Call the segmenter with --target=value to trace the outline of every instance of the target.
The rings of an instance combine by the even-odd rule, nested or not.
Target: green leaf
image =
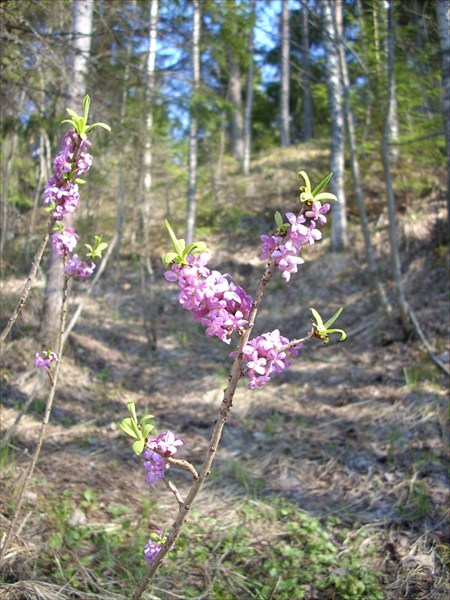
[[[312,194],[314,197],[322,191],[328,184],[333,176],[333,172],[330,172],[318,185],[312,192]]]
[[[150,423],[154,419],[154,415],[146,415],[140,419],[140,424],[143,425]]]
[[[276,210],[275,215],[275,221],[278,228],[284,227],[283,226],[284,224],[282,216],[280,212]]]
[[[316,196],[314,196],[314,200],[322,201],[323,200],[329,200],[338,201],[338,198],[333,194],[326,192],[322,193],[321,193]]]
[[[340,333],[341,335],[339,342],[340,341],[344,341],[347,337],[347,335],[345,331],[341,329],[327,329],[327,333]]]
[[[142,434],[143,438],[146,438],[150,432],[154,429],[154,425],[149,423],[145,425],[142,425],[141,423],[142,429]]]
[[[311,187],[310,180],[306,172],[304,171],[300,171],[299,174],[304,180],[305,182],[305,190],[309,193],[311,193]]]
[[[333,324],[343,311],[343,307],[341,307],[325,324],[324,326],[327,331],[332,324]]]
[[[172,242],[175,251],[180,257],[182,254],[182,252],[184,248],[184,243],[182,247],[179,241],[176,237],[168,221],[166,220],[165,219],[165,224]]]
[[[164,266],[167,267],[175,261],[175,260],[178,256],[178,254],[174,252],[170,252],[165,254],[162,256],[162,261]]]
[[[131,418],[126,418],[121,421],[118,424],[121,429],[127,434],[131,437],[135,438],[139,438],[140,437],[136,434],[133,426],[133,422]]]
[[[90,106],[90,99],[89,95],[85,95],[84,99],[83,100],[83,116],[86,124],[88,118]]]
[[[324,325],[322,319],[320,315],[314,308],[310,308],[311,313],[312,312],[314,319],[315,317],[317,327],[319,331],[320,331],[324,329]]]
[[[145,440],[138,440],[132,444],[132,447],[134,451],[137,455],[140,455],[142,452],[144,448],[145,444]]]
[[[101,127],[107,130],[107,131],[111,131],[111,127],[105,123],[101,122],[97,122],[89,126],[85,129],[86,134],[87,133],[96,127]]]
[[[66,108],[66,112],[75,120],[79,118],[79,115],[73,110],[69,108]]]
[[[133,422],[137,424],[137,418],[136,414],[135,405],[133,401],[131,400],[127,402],[127,409]]]

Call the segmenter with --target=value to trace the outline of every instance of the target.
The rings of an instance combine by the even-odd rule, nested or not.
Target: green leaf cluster
[[[311,311],[316,322],[312,321],[313,325],[314,336],[320,338],[327,344],[329,340],[329,334],[334,333],[338,333],[342,334],[339,341],[344,341],[347,336],[344,330],[331,327],[343,311],[342,306],[331,318],[324,323],[320,315],[314,308],[310,308]]]
[[[98,126],[103,128],[111,132],[110,126],[102,122],[97,122],[91,125],[87,125],[88,115],[89,117],[90,102],[90,98],[87,94],[83,100],[83,116],[78,115],[74,110],[67,108],[66,110],[69,115],[72,119],[66,119],[61,122],[61,124],[68,123],[72,125],[72,126],[80,137],[83,140],[87,139],[87,134],[94,128]]]
[[[129,401],[127,404],[127,408],[130,416],[119,422],[119,427],[128,435],[135,440],[132,445],[134,452],[139,455],[143,450],[149,434],[154,429],[153,419],[153,415],[146,415],[139,420],[137,418],[135,406],[133,401]]]
[[[334,173],[330,173],[311,191],[311,185],[309,177],[305,171],[300,171],[298,175],[304,179],[305,185],[300,187],[300,198],[301,202],[311,203],[315,201],[331,200],[338,201],[337,197],[333,194],[322,191],[329,183]]]
[[[102,241],[102,236],[95,235],[94,240],[94,244],[93,246],[89,244],[85,244],[85,246],[88,250],[87,256],[93,259],[98,258],[102,258],[102,253],[108,246],[108,244]]]
[[[172,242],[173,251],[167,253],[162,256],[162,261],[165,267],[168,267],[170,264],[175,263],[182,265],[187,265],[187,256],[190,254],[205,252],[207,249],[205,242],[195,242],[186,246],[184,239],[178,239],[172,229],[168,221],[165,219],[165,224]]]

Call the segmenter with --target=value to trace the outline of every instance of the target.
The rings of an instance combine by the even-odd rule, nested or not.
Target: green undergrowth
[[[232,515],[210,517],[193,512],[174,548],[158,573],[153,592],[156,598],[196,598],[200,596],[220,600],[276,598],[282,600],[317,598],[348,600],[367,599],[376,600],[384,598],[379,582],[379,575],[366,566],[370,551],[366,545],[363,553],[358,536],[352,535],[342,522],[334,518],[320,520],[303,512],[293,502],[275,497],[262,500],[246,497],[234,502]],[[85,594],[129,593],[147,570],[142,551],[153,528],[152,523],[165,520],[156,502],[142,499],[138,515],[136,508],[115,502],[104,504],[95,490],[88,488],[75,492],[67,490],[60,495],[47,495],[40,500],[40,519],[47,522],[49,534],[40,550],[36,565],[42,579],[70,587]]]

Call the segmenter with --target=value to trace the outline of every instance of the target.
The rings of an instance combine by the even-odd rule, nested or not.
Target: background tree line
[[[390,213],[393,276],[396,282],[398,305],[406,332],[412,323],[401,292],[401,273],[395,235],[395,200],[390,169],[397,169],[404,188],[409,177],[422,191],[436,169],[443,168],[449,144],[448,104],[449,6],[446,0],[425,1],[339,0],[133,0],[9,1],[1,4],[2,69],[1,74],[2,124],[1,252],[8,262],[23,244],[17,233],[26,233],[25,255],[29,257],[43,217],[38,213],[41,192],[51,169],[51,160],[62,132],[57,125],[67,105],[78,110],[85,92],[91,95],[94,120],[102,120],[112,125],[114,134],[95,137],[97,171],[84,193],[87,199],[80,225],[88,231],[117,230],[116,261],[123,254],[124,240],[139,254],[143,290],[149,290],[150,300],[144,310],[151,311],[152,247],[149,231],[154,203],[165,203],[170,213],[172,198],[185,195],[185,238],[192,240],[199,222],[198,199],[206,203],[199,187],[208,178],[212,191],[209,202],[218,207],[226,194],[221,183],[224,160],[235,160],[236,172],[251,173],[251,157],[268,149],[305,143],[330,144],[330,168],[334,173],[332,190],[340,199],[332,221],[332,250],[342,250],[348,246],[347,226],[349,215],[359,219],[363,228],[366,256],[381,303],[389,315],[392,310],[381,286],[369,226],[370,208],[361,181],[361,171],[382,160],[392,206]],[[106,221],[99,208],[107,202],[116,207]],[[47,300],[55,288],[48,268]],[[44,318],[44,332],[48,339],[51,327]]]

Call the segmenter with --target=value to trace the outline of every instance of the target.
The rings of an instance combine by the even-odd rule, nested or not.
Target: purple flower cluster
[[[144,450],[144,458],[146,459],[143,464],[144,467],[147,471],[146,480],[149,485],[153,485],[158,479],[163,479],[165,470],[170,466],[167,463],[160,455],[156,453],[151,450]]]
[[[78,235],[72,227],[67,226],[62,229],[55,231],[51,236],[51,245],[54,252],[58,255],[62,256],[68,252],[72,252],[77,245]]]
[[[307,244],[312,245],[322,237],[322,233],[316,228],[316,223],[325,224],[327,220],[325,215],[330,209],[330,204],[323,204],[319,201],[312,201],[308,206],[309,209],[298,215],[291,212],[286,213],[286,217],[288,221],[289,225],[285,233],[270,236],[264,235],[261,236],[262,243],[262,253],[260,257],[261,260],[274,260],[282,273],[282,277],[287,283],[290,279],[291,275],[297,272],[298,265],[304,262],[298,255],[301,250],[303,245]]]
[[[147,471],[146,480],[149,485],[153,484],[159,479],[163,479],[165,471],[170,466],[155,450],[162,453],[167,458],[176,453],[178,447],[185,444],[184,440],[178,437],[171,431],[169,430],[158,435],[156,439],[147,441],[147,448],[144,452],[145,461],[143,465]]]
[[[173,282],[177,281],[181,291],[178,297],[180,304],[192,313],[195,321],[199,322],[206,328],[207,335],[216,336],[225,343],[230,344],[229,336],[235,331],[244,328],[248,323],[248,316],[250,312],[253,300],[241,287],[234,284],[229,274],[222,274],[216,270],[211,271],[205,266],[211,256],[205,252],[195,256],[189,255],[187,259],[188,265],[172,264],[171,269],[164,274],[167,280]]]
[[[78,236],[73,227],[65,226],[61,223],[65,215],[72,214],[76,209],[79,199],[78,178],[88,172],[92,164],[93,156],[86,151],[91,145],[90,141],[82,139],[75,130],[71,130],[63,138],[60,151],[53,161],[53,174],[45,187],[43,195],[43,204],[48,208],[52,218],[58,223],[51,236],[51,248],[59,256],[65,256],[73,252],[77,244]],[[65,269],[67,275],[83,279],[88,278],[93,272],[96,266],[94,262],[88,263],[81,260],[75,253],[67,262]]]
[[[68,261],[65,270],[66,274],[70,276],[76,277],[81,279],[85,279],[91,276],[96,266],[94,262],[88,263],[81,260],[75,253]]]
[[[155,561],[160,551],[162,546],[165,542],[167,538],[167,534],[164,534],[161,530],[157,530],[152,534],[152,537],[144,547],[144,557],[147,563],[150,565]]]
[[[295,357],[303,345],[299,344],[287,350],[286,349],[290,342],[286,337],[280,335],[279,329],[275,330],[256,337],[248,342],[243,349],[243,356],[246,363],[247,373],[250,378],[249,389],[259,388],[269,381],[271,374],[281,372],[291,365],[290,356]]]
[[[35,354],[35,363],[36,367],[45,369],[48,373],[52,362],[58,362],[58,357],[56,353],[51,351],[43,351],[42,356],[38,353]]]
[[[87,148],[92,144],[87,140],[82,140],[78,135],[75,130],[71,130],[64,137],[61,146],[60,152],[55,158],[53,162],[53,175],[45,186],[43,206],[51,207],[54,211],[50,214],[54,219],[61,220],[66,214],[70,214],[75,211],[79,198],[78,186],[76,179],[87,172],[91,168],[93,157],[87,152]]]

